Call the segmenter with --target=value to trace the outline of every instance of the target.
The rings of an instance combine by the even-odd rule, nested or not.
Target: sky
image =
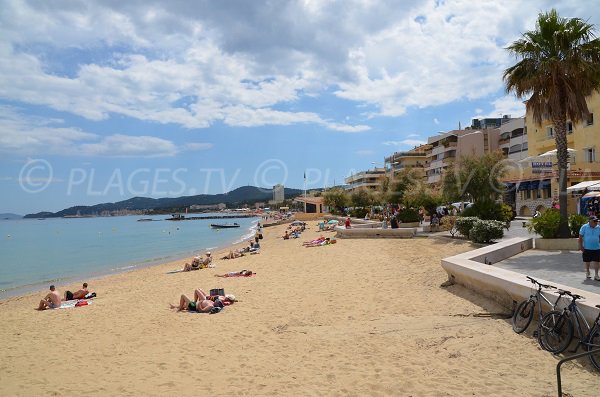
[[[392,0],[279,0],[167,1],[135,0],[57,1],[0,0],[0,212],[27,213],[123,200],[137,196],[158,198],[223,193],[247,185],[269,188],[278,183],[298,189],[337,186],[351,173],[383,166],[385,156],[412,149],[438,133],[470,125],[473,118],[525,115],[523,101],[505,92],[501,73],[517,61],[504,49],[526,31],[534,29],[537,15],[554,7],[562,17],[578,17],[600,26],[600,0],[543,1]]]

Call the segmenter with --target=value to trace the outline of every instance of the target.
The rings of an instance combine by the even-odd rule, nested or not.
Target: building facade
[[[345,178],[345,182],[347,186],[346,191],[351,193],[352,192],[359,189],[365,189],[376,190],[382,185],[384,181],[387,177],[385,168],[377,168],[377,167],[372,170],[361,171],[350,176]]]
[[[531,216],[537,209],[541,212],[550,207],[554,201],[558,202],[559,197],[558,174],[556,152],[556,147],[553,124],[548,120],[539,125],[534,122],[532,113],[526,112],[524,133],[527,137],[528,156],[519,161],[519,167],[515,167],[506,179],[508,192],[514,194],[517,214],[524,216]],[[569,149],[569,160],[567,176],[567,186],[572,186],[580,182],[591,180],[600,179],[600,164],[597,153],[600,148],[600,129],[598,117],[600,117],[600,94],[597,93],[587,98],[588,107],[590,114],[585,120],[575,123],[568,121],[567,130],[567,145]],[[582,193],[576,192],[568,195],[568,213],[577,213],[577,202]]]
[[[273,186],[273,203],[277,204],[283,202],[285,199],[284,187],[282,184],[278,184]]]
[[[429,164],[429,160],[426,153],[431,149],[431,145],[424,144],[407,151],[396,152],[389,156],[384,158],[384,166],[387,175],[392,182],[396,175],[406,169],[411,169],[415,171],[418,176],[425,180],[426,176],[425,170]]]

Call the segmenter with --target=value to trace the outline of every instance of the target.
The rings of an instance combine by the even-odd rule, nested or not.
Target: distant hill
[[[136,197],[126,200],[113,203],[104,203],[91,206],[76,206],[61,210],[55,213],[47,212],[43,212],[32,214],[27,214],[24,218],[35,218],[58,217],[77,215],[97,215],[104,211],[135,210],[154,210],[158,212],[162,210],[166,211],[180,209],[194,205],[207,205],[224,203],[229,207],[235,207],[246,204],[252,204],[256,202],[267,202],[273,198],[272,189],[267,189],[250,186],[244,186],[224,194],[186,196],[175,198],[162,198],[158,199],[142,197]],[[286,199],[292,198],[300,195],[303,190],[297,189],[285,188],[285,195]]]
[[[6,220],[6,219],[10,220],[17,219],[22,219],[23,217],[24,216],[12,213],[0,213],[0,220]]]

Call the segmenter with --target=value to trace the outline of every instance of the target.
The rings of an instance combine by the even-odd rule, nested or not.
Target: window
[[[594,116],[593,118],[594,114],[593,113],[589,113],[588,117],[586,121],[587,126],[590,126],[594,124]]]
[[[567,124],[567,133],[569,134],[573,133],[573,123],[570,121],[568,121]]]
[[[528,142],[524,142],[522,146],[522,151],[527,151],[528,149]]]
[[[595,148],[587,148],[585,149],[584,150],[585,162],[589,162],[590,163],[595,162]]]
[[[549,138],[553,138],[554,134],[554,130],[552,126],[550,126],[546,128],[546,137]]]

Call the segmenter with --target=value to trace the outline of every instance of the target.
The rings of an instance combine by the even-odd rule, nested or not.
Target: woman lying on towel
[[[311,244],[304,244],[305,247],[314,247],[328,245],[337,243],[335,238],[326,238],[325,240],[317,243]]]
[[[243,271],[235,272],[231,272],[224,274],[219,275],[217,274],[213,275],[216,277],[249,277],[255,274],[250,270],[241,270]]]
[[[305,246],[309,245],[313,245],[318,244],[326,240],[327,239],[323,236],[318,237],[318,238],[311,241],[303,242],[304,247]]]

